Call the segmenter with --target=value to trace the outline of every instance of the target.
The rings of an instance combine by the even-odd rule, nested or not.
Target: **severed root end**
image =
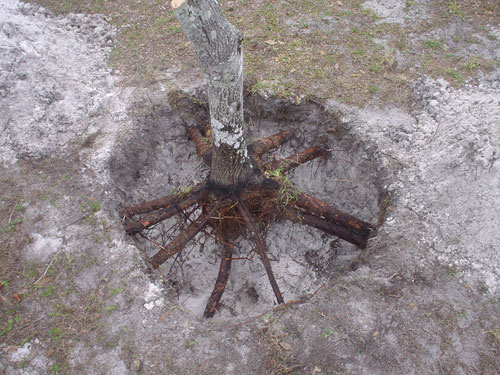
[[[204,317],[209,318],[213,317],[219,305],[219,303],[224,292],[227,282],[229,278],[229,273],[231,268],[232,256],[233,251],[231,246],[225,245],[225,251],[220,265],[219,272],[214,288],[210,297],[207,303],[206,308],[204,312]]]

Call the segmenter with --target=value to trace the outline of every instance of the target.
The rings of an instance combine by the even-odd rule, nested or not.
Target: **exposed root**
[[[260,138],[256,140],[249,146],[249,150],[252,155],[257,159],[264,154],[273,149],[277,148],[283,144],[287,141],[292,138],[293,134],[292,130],[285,130],[270,136],[266,138]]]
[[[219,201],[216,204],[208,214],[203,213],[195,220],[184,230],[171,241],[166,247],[162,247],[160,251],[150,259],[150,261],[154,268],[158,268],[162,264],[169,258],[177,253],[198,233],[206,226],[211,216],[215,213],[219,206]]]
[[[243,200],[238,199],[238,209],[242,216],[247,227],[250,231],[253,237],[256,244],[258,254],[260,257],[265,269],[272,288],[277,300],[278,304],[283,304],[284,300],[281,292],[274,276],[267,253],[267,247],[264,242],[260,236],[258,231],[252,218]]]
[[[319,199],[304,193],[300,193],[295,198],[292,203],[295,206],[317,216],[322,216],[326,219],[346,228],[351,231],[359,234],[367,240],[373,228],[371,224],[365,222],[343,212]]]
[[[144,217],[137,221],[125,222],[125,229],[127,233],[132,234],[137,233],[171,217],[176,214],[185,210],[199,202],[206,194],[206,188],[202,188],[185,196],[184,196],[178,201],[172,202],[165,207]],[[151,202],[145,202],[144,205],[149,205]],[[128,209],[125,207],[124,212]]]
[[[210,166],[212,158],[211,145],[207,137],[203,135],[201,130],[196,127],[190,127],[188,130],[188,137],[192,140],[195,145],[196,150],[198,155],[200,155],[206,164]]]
[[[284,177],[283,173],[314,159],[328,155],[328,148],[317,146],[285,158],[264,163],[259,158],[272,148],[277,148],[292,137],[293,132],[286,130],[268,137],[256,140],[248,147],[251,154],[270,178],[265,180],[261,185],[244,188],[240,190],[220,192],[210,185],[199,185],[187,194],[177,193],[124,208],[122,212],[125,229],[129,234],[137,234],[179,213],[184,215],[183,221],[189,224],[166,245],[154,241],[160,250],[148,260],[156,268],[183,249],[189,241],[201,232],[214,237],[224,246],[224,254],[221,260],[218,277],[204,313],[204,317],[212,317],[218,308],[228,280],[234,246],[230,243],[247,229],[256,246],[256,251],[263,264],[278,304],[284,304],[284,299],[275,278],[267,252],[267,246],[257,227],[256,222],[270,223],[282,218],[316,228],[345,240],[361,248],[365,248],[369,237],[374,227],[370,224],[341,211],[325,202],[299,191]],[[210,129],[201,129],[190,126],[188,134],[195,144],[197,152],[208,166],[211,161],[211,146],[209,139]],[[201,209],[201,214],[195,219],[191,221],[190,216]],[[206,226],[213,228],[210,234],[205,230]],[[137,215],[141,215],[139,219],[132,219]]]
[[[367,238],[358,233],[355,232],[350,229],[336,223],[308,213],[303,213],[302,211],[286,207],[281,212],[285,218],[293,222],[294,222],[310,226],[321,230],[325,232],[336,236],[365,250],[367,243]]]
[[[217,279],[212,293],[207,303],[206,308],[203,315],[207,318],[213,317],[219,304],[221,298],[223,294],[229,277],[229,273],[231,268],[232,256],[233,250],[231,246],[224,246],[225,251],[223,256],[221,262]]]
[[[275,159],[265,164],[264,167],[265,170],[274,170],[281,169],[282,173],[293,169],[307,162],[326,155],[328,152],[326,149],[320,146],[315,146],[299,153],[293,154],[286,158],[277,160]]]
[[[163,208],[167,208],[179,201],[186,195],[182,193],[175,193],[161,198],[126,207],[122,211],[122,217],[130,217],[141,214],[146,213],[152,212]],[[202,189],[202,186],[197,186],[192,189],[191,193],[194,193]]]

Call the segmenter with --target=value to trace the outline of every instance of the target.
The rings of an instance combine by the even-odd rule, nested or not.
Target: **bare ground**
[[[193,56],[163,2],[40,2],[57,12],[82,11],[106,16],[63,15],[56,17],[39,7],[1,0],[0,21],[0,152],[0,371],[9,374],[497,374],[500,370],[500,244],[498,212],[500,208],[500,74],[499,70],[500,8],[495,1],[355,1],[221,2],[231,18],[246,34],[248,89],[256,95],[246,103],[252,138],[291,125],[298,136],[279,153],[283,155],[321,139],[328,141],[334,151],[326,164],[300,167],[290,178],[302,188],[366,220],[384,222],[364,253],[358,252],[333,238],[297,225],[281,223],[269,229],[268,240],[273,263],[289,304],[274,308],[271,292],[259,263],[241,261],[233,271],[220,313],[213,320],[201,319],[199,310],[215,280],[219,248],[200,238],[183,259],[183,267],[153,271],[144,263],[139,245],[124,234],[118,212],[122,205],[183,189],[203,179],[205,172],[185,134],[181,119],[203,99],[202,81]],[[251,257],[251,244],[242,240],[238,251]],[[293,303],[294,298],[311,295],[306,303]],[[306,99],[314,95],[321,98],[319,107]],[[185,99],[178,89],[198,99]]]

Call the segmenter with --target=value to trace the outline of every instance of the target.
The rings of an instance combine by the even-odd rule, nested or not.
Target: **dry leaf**
[[[277,44],[277,42],[272,40],[266,40],[265,43],[271,46],[273,46]]]
[[[72,260],[69,254],[67,253],[65,253],[68,264],[71,268],[72,265]]]
[[[7,351],[10,353],[12,353],[20,348],[18,345],[13,345],[8,347],[7,346]]]
[[[38,286],[42,286],[51,280],[51,277],[46,277],[42,278],[43,279],[37,281],[34,285]]]
[[[19,304],[22,301],[23,297],[23,295],[18,293],[14,293],[12,296]]]
[[[140,359],[135,359],[133,362],[133,366],[134,372],[139,372],[142,366],[142,363]]]
[[[282,348],[286,350],[290,351],[294,348],[289,344],[281,341],[279,344]]]
[[[161,314],[160,319],[159,317],[160,322],[164,322],[168,314],[166,313],[168,312],[165,312]]]
[[[7,306],[11,306],[11,302],[6,299],[6,298],[1,295],[0,296],[0,304],[3,304]]]

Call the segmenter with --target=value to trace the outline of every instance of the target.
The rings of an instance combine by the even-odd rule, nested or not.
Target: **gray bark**
[[[257,168],[253,167],[246,145],[243,112],[243,62],[241,46],[241,34],[225,17],[215,0],[187,0],[173,11],[185,33],[191,42],[197,54],[200,64],[208,79],[208,92],[213,144],[212,149],[212,161],[209,181],[213,184],[225,188],[233,188],[258,182],[261,177]]]

